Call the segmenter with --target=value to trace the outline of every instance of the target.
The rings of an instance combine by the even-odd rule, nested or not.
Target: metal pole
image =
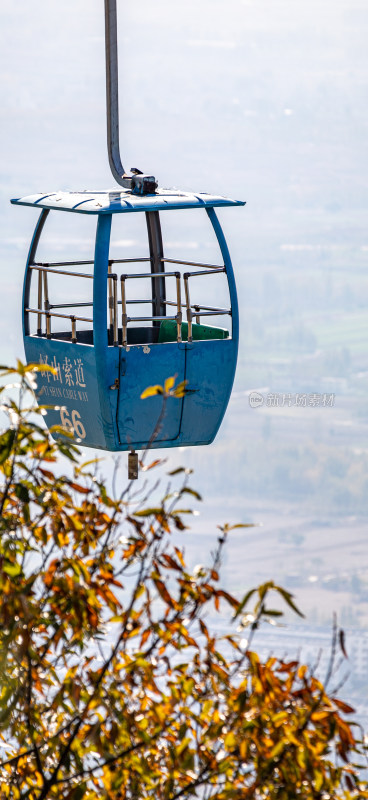
[[[116,0],[105,0],[105,42],[106,64],[106,88],[107,110],[107,140],[109,161],[111,170],[114,177],[119,184],[124,186],[123,177],[125,170],[121,161],[119,143],[119,110],[118,87],[118,60],[117,37],[117,19]]]
[[[118,340],[118,314],[117,281],[118,279],[116,274],[112,275],[113,285],[113,346],[117,347],[119,343]]]
[[[127,322],[128,322],[127,318],[126,295],[126,291],[125,282],[126,276],[122,275],[120,279],[121,281],[122,310],[122,343],[123,347],[127,347]]]
[[[186,308],[188,327],[188,342],[192,342],[192,321],[193,315],[191,309],[189,289],[189,284],[188,282],[189,278],[189,274],[185,272],[184,276],[184,281],[186,301]]]
[[[49,298],[48,289],[48,285],[47,270],[44,270],[43,273],[44,293],[44,307],[46,311],[50,310]]]
[[[38,276],[38,309],[42,310],[42,282],[43,278],[42,273],[43,272],[39,271]],[[42,337],[42,317],[41,313],[39,313],[37,319],[37,334]]]
[[[166,315],[166,295],[165,278],[162,274],[165,270],[163,259],[164,255],[162,237],[160,218],[158,211],[146,212],[146,218],[149,244],[152,278],[152,315],[155,317]],[[160,322],[153,322],[154,327],[160,326]],[[154,277],[156,273],[160,273],[160,277]]]
[[[111,261],[109,261],[108,268],[108,280],[107,278],[108,286],[108,292],[109,298],[108,296],[109,316],[109,344],[113,339],[113,304],[112,283],[112,279],[109,277],[112,273],[112,268]]]
[[[134,193],[142,195],[155,192],[157,185],[154,176],[143,174],[140,170],[133,168],[130,172],[126,173],[121,160],[119,141],[119,108],[118,85],[118,56],[117,33],[117,13],[116,0],[105,0],[105,44],[106,66],[106,91],[107,113],[107,141],[109,162],[112,174],[118,184],[130,190]]]
[[[177,341],[180,342],[182,341],[182,336],[181,332],[182,320],[181,296],[180,273],[176,273],[176,278],[177,302],[177,313],[176,317],[177,325]]]
[[[76,318],[75,316],[71,316],[72,328],[72,343],[77,343],[76,323]]]

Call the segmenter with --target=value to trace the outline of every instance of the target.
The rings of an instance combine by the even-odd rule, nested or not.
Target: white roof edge
[[[100,191],[91,191],[63,192],[65,191],[35,194],[11,200],[13,204],[68,211],[72,212],[92,214],[121,213],[143,211],[188,208],[230,206],[245,205],[243,201],[234,200],[217,195],[186,192],[175,189],[159,189],[153,194],[140,196],[133,194],[125,189],[115,189]]]

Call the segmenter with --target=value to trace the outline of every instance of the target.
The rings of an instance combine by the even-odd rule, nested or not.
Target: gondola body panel
[[[179,348],[178,343],[169,343],[165,345],[155,344],[136,346],[126,351],[120,349],[120,368],[117,421],[119,445],[120,449],[129,449],[130,445],[137,449],[144,449],[151,442],[154,447],[168,447],[177,445],[181,432],[181,421],[183,410],[183,398],[171,397],[167,399],[163,416],[163,399],[161,394],[141,399],[141,395],[148,386],[158,385],[163,387],[167,378],[176,376],[176,383],[185,380],[185,351]],[[164,358],[161,348],[165,347]]]
[[[212,341],[201,341],[186,344],[186,367],[187,393],[184,399],[182,421],[182,439],[186,444],[195,445],[203,445],[210,444],[214,439],[220,426],[229,401],[235,373],[237,357],[237,344],[231,339]]]
[[[55,426],[74,427],[77,439],[83,444],[101,449],[115,449],[116,437],[114,422],[114,391],[108,405],[101,403],[101,388],[98,383],[95,350],[92,345],[72,344],[54,339],[49,340],[35,336],[25,336],[24,344],[27,363],[47,364],[53,368],[55,375],[48,371],[37,374],[37,398],[40,405],[55,405],[55,409],[48,409],[45,419],[49,428]],[[118,372],[118,353],[109,353],[109,364],[107,372],[113,385]]]

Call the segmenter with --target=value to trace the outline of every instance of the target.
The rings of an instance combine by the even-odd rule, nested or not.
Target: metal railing
[[[127,347],[127,326],[130,321],[138,322],[175,320],[177,325],[177,342],[182,342],[182,336],[181,332],[182,320],[180,272],[161,272],[159,273],[154,273],[154,277],[176,277],[176,292],[177,298],[175,303],[171,301],[162,301],[167,305],[175,305],[177,309],[176,315],[172,316],[150,316],[128,317],[127,312],[127,304],[134,303],[151,302],[151,300],[134,300],[130,301],[126,299],[126,280],[140,278],[152,278],[153,274],[149,273],[136,275],[121,275],[120,280],[121,284],[122,322],[122,343],[123,347]]]
[[[177,326],[177,342],[182,342],[182,322],[181,273],[177,271],[169,272],[152,272],[140,274],[124,274],[120,276],[121,300],[118,299],[118,275],[112,272],[112,264],[152,263],[152,257],[109,259],[108,266],[108,300],[110,339],[115,347],[119,347],[119,318],[118,306],[122,305],[121,322],[121,346],[126,347],[128,343],[128,324],[133,322],[159,322],[169,320],[175,321]],[[62,267],[92,265],[94,260],[70,261],[44,263],[38,262],[30,265],[30,269],[38,272],[38,308],[25,308],[26,313],[37,314],[37,334],[42,337],[42,317],[46,316],[46,338],[52,338],[51,317],[71,320],[71,341],[76,344],[77,338],[76,322],[81,321],[93,324],[93,319],[73,314],[68,315],[53,310],[60,309],[93,307],[93,302],[50,303],[49,297],[48,274],[54,274],[93,280],[94,275],[58,269]],[[126,281],[132,279],[151,278],[176,278],[176,300],[161,300],[165,307],[176,307],[176,314],[170,316],[164,315],[128,316],[127,305],[151,304],[153,299],[127,299],[126,290]],[[183,273],[185,296],[185,307],[188,326],[188,341],[193,342],[193,318],[199,325],[202,317],[225,315],[231,315],[231,309],[190,303],[189,278],[217,274],[226,273],[226,268],[222,266],[161,257],[161,264],[168,263],[200,268],[202,270]]]
[[[174,306],[178,310],[175,316],[128,316],[126,307],[130,304],[152,303],[152,300],[140,300],[136,299],[128,300],[126,294],[126,279],[152,278],[152,273],[128,275],[120,276],[121,288],[121,301],[116,300],[117,293],[115,288],[113,294],[113,299],[109,304],[111,309],[115,309],[113,316],[116,322],[117,316],[117,305],[122,304],[122,346],[126,347],[128,342],[127,327],[129,322],[150,322],[170,320],[175,320],[177,324],[177,342],[182,342],[182,325],[181,276],[180,272],[162,272],[154,273],[154,277],[176,277],[177,301],[165,300],[161,301],[167,306]],[[200,325],[200,317],[206,316],[231,315],[231,309],[195,304],[191,304],[189,288],[189,278],[199,276],[226,273],[226,268],[213,265],[174,259],[163,258],[159,260],[163,262],[204,268],[202,272],[187,272],[183,275],[186,301],[186,313],[188,325],[188,341],[193,342],[193,336],[192,319],[196,318],[196,323]],[[118,345],[118,329],[114,330],[114,345]],[[116,276],[110,273],[109,278],[116,282]]]
[[[226,269],[222,266],[215,265],[198,262],[193,262],[163,257],[159,260],[162,262],[175,264],[194,267],[199,267],[208,270],[218,270],[223,271]]]
[[[78,302],[54,304],[50,303],[49,297],[48,274],[64,275],[93,280],[93,275],[71,271],[56,269],[56,267],[89,265],[95,263],[92,261],[78,261],[68,262],[52,262],[46,263],[38,262],[30,265],[30,270],[34,270],[38,273],[37,302],[38,306],[36,309],[28,307],[24,308],[26,313],[30,313],[37,314],[37,335],[42,336],[42,316],[46,316],[46,338],[52,338],[51,321],[52,317],[65,319],[69,319],[71,323],[71,339],[72,343],[77,343],[77,332],[76,325],[77,321],[93,323],[93,319],[80,316],[73,314],[68,315],[56,312],[53,309],[59,309],[89,307],[93,307],[93,302]]]
[[[194,316],[196,319],[196,323],[200,325],[200,317],[203,316],[231,315],[231,309],[226,309],[217,307],[213,307],[195,304],[192,305],[190,301],[189,282],[189,278],[194,277],[212,274],[226,273],[225,267],[216,267],[212,269],[208,269],[204,272],[187,272],[183,274],[186,303],[186,311],[188,326],[188,342],[193,342],[193,336],[192,321]]]
[[[73,343],[77,343],[77,339],[76,324],[77,321],[83,321],[92,323],[94,321],[91,319],[73,315],[66,315],[47,311],[39,309],[25,308],[26,312],[30,313],[34,313],[38,315],[38,317],[45,315],[46,317],[46,338],[52,338],[51,325],[51,317],[55,317],[59,318],[70,319],[72,326],[72,336],[71,340]],[[43,336],[42,329],[40,333],[38,329],[38,335]]]

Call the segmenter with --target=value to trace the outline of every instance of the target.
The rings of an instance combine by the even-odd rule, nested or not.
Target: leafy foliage
[[[203,797],[207,800],[317,798],[368,798],[368,792],[359,784],[357,770],[348,760],[360,752],[346,715],[354,710],[328,692],[307,666],[270,656],[263,664],[251,646],[260,621],[282,613],[269,605],[273,594],[297,611],[292,596],[271,582],[247,593],[241,602],[220,587],[221,554],[232,527],[220,526],[216,551],[211,556],[209,565],[188,570],[183,549],[176,546],[171,532],[186,532],[184,498],[199,495],[188,485],[189,470],[175,470],[169,481],[183,481],[178,489],[169,488],[160,503],[147,508],[147,499],[128,484],[119,498],[110,497],[94,463],[82,465],[72,438],[53,441],[39,419],[47,409],[35,407],[31,394],[35,367],[17,364],[18,400],[8,398],[2,407],[10,421],[0,437],[1,504],[0,593],[0,798],[16,800],[98,800],[141,800]],[[228,606],[238,629],[221,638],[211,632],[206,612]],[[61,473],[62,458],[72,466]],[[162,392],[174,392],[174,380]],[[247,609],[252,598],[256,601],[251,613]]]

